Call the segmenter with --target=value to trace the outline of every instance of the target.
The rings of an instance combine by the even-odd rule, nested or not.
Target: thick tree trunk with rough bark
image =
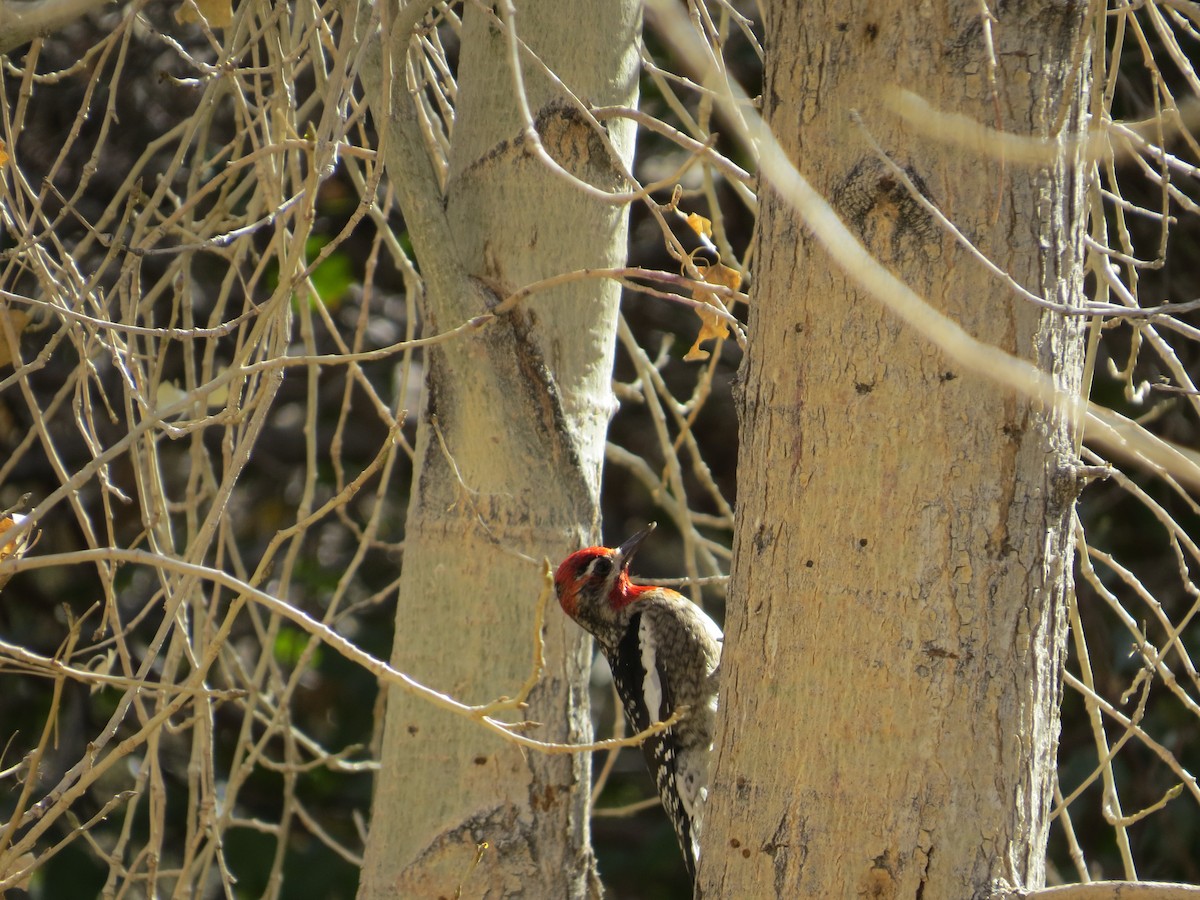
[[[407,524],[393,666],[474,705],[515,694],[530,671],[542,558],[555,559],[597,535],[599,484],[606,426],[614,404],[610,384],[619,288],[610,281],[591,279],[537,294],[477,333],[430,349],[416,451],[417,463]],[[581,897],[596,885],[586,822],[590,767],[588,754],[545,755],[523,749],[394,690],[388,696],[383,754],[360,893],[362,898],[479,896]],[[411,124],[411,103],[400,82],[396,86],[386,156],[428,290],[423,309],[428,333],[444,331],[487,312],[509,293],[539,279],[583,268],[620,265],[626,250],[626,209],[590,198],[535,158],[521,132],[505,35],[478,8],[465,8],[449,174],[443,198]],[[580,7],[551,0],[518,4],[518,33],[558,77],[587,103],[635,105],[637,95],[639,6],[631,0],[606,0]],[[586,684],[591,646],[566,616],[549,615],[544,629],[546,670],[522,716],[542,725],[528,734],[550,741],[579,742],[590,739]],[[523,61],[529,105],[545,148],[570,172],[604,190],[627,188],[620,171],[586,121],[527,57]],[[633,152],[633,130],[615,123],[608,134],[627,167]],[[471,866],[481,843],[488,843],[477,866]]]
[[[1061,410],[1029,402],[957,368],[917,332],[855,286],[775,189],[764,185],[744,390],[735,556],[726,637],[716,779],[710,796],[698,893],[706,897],[915,897],[955,900],[986,895],[998,885],[1041,885],[1055,755],[1071,566],[1075,438]],[[1078,132],[1087,82],[1083,3],[1017,2],[1002,4],[809,0],[767,4],[765,115],[787,154],[875,257],[975,338],[1041,365],[1067,394],[1079,392],[1083,350],[1077,322],[1015,297],[930,216],[872,150],[852,112],[918,188],[980,249],[1026,287],[1058,303],[1078,305],[1082,291],[1083,184],[1068,144],[1052,141]],[[1046,164],[1007,161],[956,146],[905,122],[888,106],[892,87],[915,91],[934,108],[1000,130],[1047,141]]]

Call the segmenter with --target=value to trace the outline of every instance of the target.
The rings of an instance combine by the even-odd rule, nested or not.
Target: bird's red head
[[[616,548],[595,546],[582,549],[568,556],[559,566],[555,575],[556,594],[564,612],[594,634],[592,626],[611,618],[621,609],[651,587],[632,584],[629,579],[628,567],[640,544],[657,527],[654,522]]]

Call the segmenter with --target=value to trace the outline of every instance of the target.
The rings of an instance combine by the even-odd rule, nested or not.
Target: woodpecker
[[[633,555],[655,527],[653,523],[616,548],[588,547],[569,555],[556,570],[555,589],[563,611],[596,639],[610,667],[629,724],[636,733],[669,718],[678,708],[687,707],[680,721],[643,741],[642,751],[680,845],[689,874],[695,876],[718,697],[719,664],[723,638],[721,630],[698,606],[671,589],[631,583],[628,571]]]

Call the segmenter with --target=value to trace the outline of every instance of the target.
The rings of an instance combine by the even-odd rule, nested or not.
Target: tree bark
[[[786,200],[765,184],[742,400],[737,525],[727,622],[715,783],[711,788],[698,897],[914,897],[960,900],[1004,887],[1042,885],[1071,579],[1075,438],[1066,416],[963,374],[838,270]],[[1054,161],[1034,166],[981,157],[907,126],[888,107],[886,87],[914,89],[935,108],[1005,131],[1048,140],[1078,132],[1087,82],[1083,3],[921,4],[808,0],[767,4],[765,117],[787,154],[875,257],[976,338],[1037,363],[1069,394],[1080,391],[1082,348],[1078,323],[1013,297],[928,214],[870,148],[851,111],[910,178],[982,251],[1029,289],[1059,303],[1078,305],[1082,298],[1083,174],[1062,143]]]
[[[392,664],[468,703],[483,703],[515,693],[529,673],[542,557],[556,559],[597,535],[599,486],[606,428],[613,405],[611,375],[619,287],[594,278],[537,294],[473,336],[432,347],[428,354]],[[589,756],[533,754],[394,691],[388,697],[383,752],[360,891],[362,898],[479,896],[581,897],[597,890],[588,827]],[[516,106],[506,36],[484,12],[468,4],[462,31],[450,168],[443,197],[413,126],[410,96],[398,84],[387,137],[387,169],[398,189],[427,292],[423,307],[427,333],[442,332],[490,310],[505,295],[536,280],[582,268],[620,265],[626,252],[626,207],[602,204],[551,172],[531,154]],[[633,105],[637,100],[639,7],[633,0],[606,0],[579,6],[540,0],[519,5],[518,32],[544,63],[586,103]],[[544,740],[579,743],[591,738],[586,687],[591,644],[565,616],[549,615],[545,627],[545,672],[522,716],[541,725],[529,735]],[[527,95],[544,146],[566,169],[602,190],[629,189],[598,135],[539,68],[523,58]],[[621,122],[607,132],[626,168],[633,158],[633,129]],[[392,52],[394,67],[405,47]]]

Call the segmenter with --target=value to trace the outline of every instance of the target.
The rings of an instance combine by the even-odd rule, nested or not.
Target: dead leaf
[[[711,220],[695,213],[690,213],[685,216],[686,221],[696,234],[704,238],[712,239],[712,225]]]
[[[698,264],[697,269],[705,283],[727,287],[736,292],[741,286],[742,276],[737,270],[718,262],[711,265]]]
[[[709,358],[710,353],[699,346],[704,340],[728,338],[729,332],[728,321],[717,314],[701,308],[695,308],[695,312],[701,321],[701,329],[693,344],[683,358],[686,361],[702,361]],[[697,264],[697,270],[703,281],[709,284],[724,286],[736,291],[741,285],[741,276],[738,271],[720,263],[709,265]],[[715,309],[720,309],[722,305],[714,292],[701,288],[696,288],[693,292],[693,299],[702,302]]]
[[[3,140],[0,140],[0,168],[8,161],[9,157],[7,153],[6,146]]]
[[[9,333],[14,342],[18,339],[28,322],[30,317],[25,311],[0,306],[0,366],[11,364],[13,359],[10,352]]]
[[[164,410],[190,395],[172,381],[164,381],[159,383],[155,395],[155,410]],[[211,409],[223,408],[228,404],[229,390],[227,382],[209,392],[206,397],[207,406]],[[219,372],[224,372],[223,367]]]
[[[4,538],[5,533],[11,529],[22,524],[27,516],[15,513],[0,516],[0,563],[10,558],[19,558],[24,552],[27,545],[28,533],[23,534],[18,538]]]
[[[173,382],[169,381],[161,381],[156,389],[155,396],[155,408],[161,410],[171,406],[186,397],[186,393]]]
[[[0,516],[0,563],[12,559],[19,559],[24,555],[29,545],[28,532],[9,538],[4,537],[8,531],[22,524],[25,520],[26,516],[16,513]],[[0,588],[1,590],[11,577],[11,574],[0,575]]]
[[[11,886],[19,890],[28,891],[31,879],[37,858],[33,853],[26,853],[11,861],[8,871],[13,872],[27,869],[29,870],[18,880],[12,883]]]
[[[186,0],[175,10],[175,19],[181,24],[191,24],[199,22],[203,18],[211,28],[225,28],[232,24],[233,12],[231,0]]]

